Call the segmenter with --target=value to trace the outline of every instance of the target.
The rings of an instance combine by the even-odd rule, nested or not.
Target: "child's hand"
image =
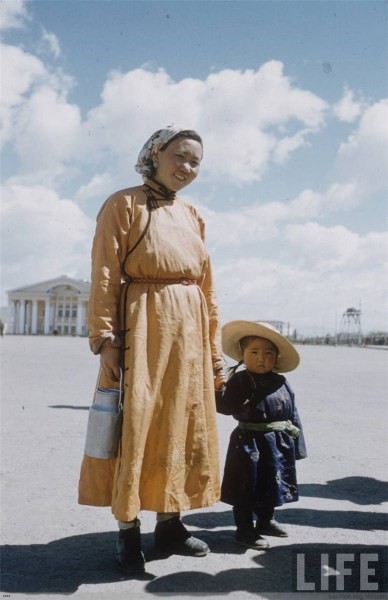
[[[222,370],[217,372],[214,378],[214,384],[215,390],[222,390],[225,384],[225,375],[223,371]]]

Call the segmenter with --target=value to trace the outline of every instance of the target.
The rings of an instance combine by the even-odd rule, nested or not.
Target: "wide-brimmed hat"
[[[282,373],[294,370],[298,365],[300,361],[299,355],[293,344],[271,325],[269,323],[240,320],[227,322],[222,328],[222,345],[224,353],[239,362],[242,358],[242,354],[239,342],[242,338],[249,336],[255,336],[264,338],[270,340],[277,348],[279,352],[274,371]]]

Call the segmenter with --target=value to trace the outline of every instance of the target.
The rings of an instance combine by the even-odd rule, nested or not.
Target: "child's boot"
[[[288,537],[288,533],[274,518],[274,509],[269,508],[257,512],[257,516],[256,529],[259,534],[263,535],[267,535],[277,537]]]
[[[269,547],[269,542],[257,532],[254,525],[252,512],[248,509],[239,507],[233,507],[233,511],[236,528],[235,538],[237,543],[242,546],[258,550],[262,550]]]
[[[268,521],[258,520],[256,526],[257,532],[261,535],[267,535],[277,537],[288,537],[288,533],[283,527],[282,529],[281,525],[274,519]]]
[[[145,559],[141,547],[140,521],[136,519],[132,527],[125,529],[119,529],[119,533],[117,542],[116,557],[120,569],[129,574],[137,573],[145,571]]]

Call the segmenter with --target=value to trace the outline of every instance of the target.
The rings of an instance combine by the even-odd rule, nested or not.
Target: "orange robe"
[[[93,352],[98,353],[104,340],[109,336],[116,344],[121,329],[120,316],[125,315],[125,340],[124,412],[122,438],[117,459],[104,460],[83,456],[79,489],[79,503],[100,506],[111,505],[114,516],[119,520],[133,520],[140,510],[174,512],[208,506],[220,499],[218,442],[213,374],[223,366],[218,312],[209,257],[204,242],[204,224],[194,207],[177,198],[159,202],[157,208],[152,211],[150,225],[144,238],[133,252],[126,258],[128,250],[134,246],[144,230],[149,215],[143,185],[115,193],[106,202],[99,213],[92,253],[92,278],[89,311],[90,344]],[[175,278],[197,279],[198,285],[151,283],[122,283],[127,276],[152,279]],[[111,382],[105,381],[103,385],[111,387]]]

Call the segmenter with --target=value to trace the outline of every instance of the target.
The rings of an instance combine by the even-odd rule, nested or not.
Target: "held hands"
[[[112,381],[116,382],[120,382],[120,360],[121,352],[120,348],[116,348],[109,345],[103,345],[101,349],[100,358],[100,362],[101,366],[107,378]]]
[[[214,386],[216,391],[222,390],[225,384],[226,379],[223,370],[221,370],[217,372],[214,377]]]

